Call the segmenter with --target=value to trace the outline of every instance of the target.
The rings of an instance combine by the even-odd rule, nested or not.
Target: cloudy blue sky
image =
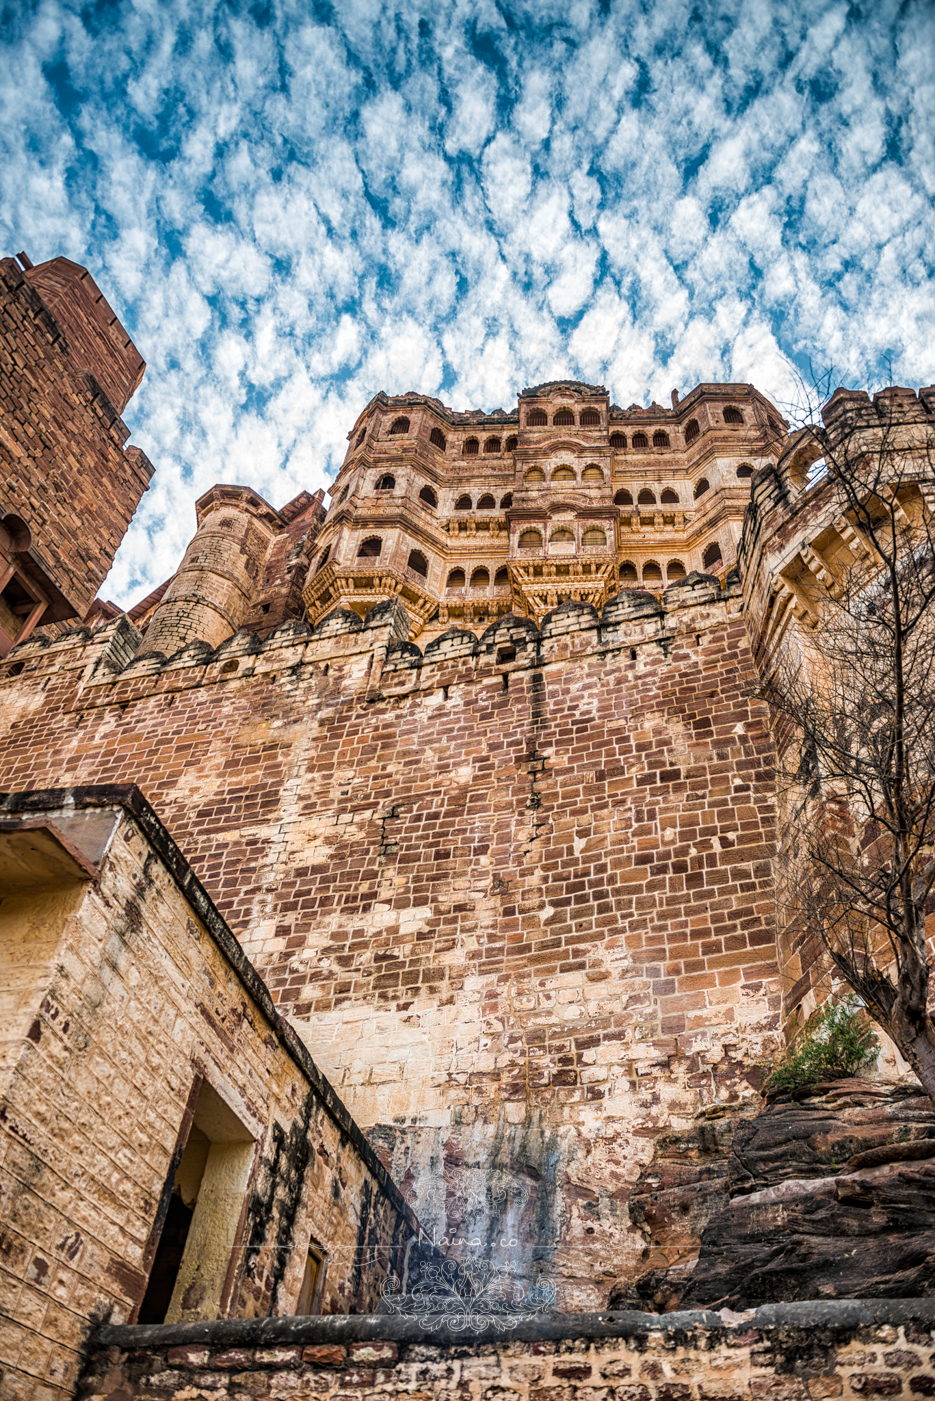
[[[62,252],[91,268],[150,366],[125,419],[158,471],[104,592],[127,605],[173,569],[194,526],[193,498],[217,480],[250,483],[277,505],[332,478],[354,418],[377,389],[434,393],[456,408],[508,406],[522,385],[564,375],[605,382],[619,403],[647,402],[706,379],[752,380],[782,403],[791,393],[791,365],[834,368],[841,383],[908,383],[934,381],[935,6],[928,0],[532,0],[340,0],[94,2],[0,0],[0,252],[27,251],[35,263]]]

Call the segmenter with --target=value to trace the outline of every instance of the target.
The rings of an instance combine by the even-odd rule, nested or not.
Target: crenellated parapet
[[[358,690],[386,696],[433,688],[435,666],[461,660],[477,678],[568,660],[573,653],[625,649],[636,661],[637,650],[649,645],[666,658],[675,641],[739,612],[740,592],[736,585],[724,589],[715,576],[694,573],[657,596],[641,589],[623,590],[607,600],[601,612],[586,602],[567,601],[545,615],[539,625],[518,613],[503,616],[480,633],[455,625],[419,647],[409,641],[413,626],[402,599],[396,596],[381,600],[362,618],[358,610],[337,608],[313,628],[299,620],[288,620],[263,637],[241,629],[214,646],[204,638],[190,638],[167,655],[149,645],[153,629],[142,635],[126,616],[75,629],[56,639],[38,635],[17,649],[15,657],[0,667],[0,684],[18,679],[33,685],[50,676],[71,676],[71,708],[123,705],[146,697],[268,674],[285,682],[302,666],[324,666],[353,657],[358,659],[344,677],[350,694]]]

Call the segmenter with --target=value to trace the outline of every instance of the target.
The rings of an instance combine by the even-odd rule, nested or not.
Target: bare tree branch
[[[875,397],[837,391],[819,413],[815,394],[807,396],[793,443],[796,459],[808,463],[808,490],[835,507],[836,529],[823,547],[805,546],[805,567],[794,581],[801,619],[764,663],[761,693],[772,709],[778,742],[781,819],[780,908],[790,947],[820,946],[840,976],[862,997],[870,1014],[887,1032],[935,1098],[935,1025],[929,1012],[929,964],[925,933],[927,912],[935,885],[935,436],[922,413],[905,413],[896,390]],[[824,398],[831,382],[821,377],[817,390]]]

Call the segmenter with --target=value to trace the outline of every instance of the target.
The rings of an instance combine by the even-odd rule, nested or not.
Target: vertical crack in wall
[[[534,814],[541,810],[543,800],[539,785],[546,768],[546,758],[539,748],[539,741],[546,718],[546,693],[543,671],[535,670],[530,675],[530,707],[531,733],[524,758],[529,781],[529,797],[525,807]],[[533,816],[531,820],[531,834],[528,844],[522,854],[527,855],[533,848],[533,843],[539,839],[548,823]]]
[[[381,816],[377,818],[380,824],[381,833],[378,854],[381,857],[398,854],[399,844],[394,838],[393,834],[387,830],[387,823],[400,817],[399,806],[394,804]]]

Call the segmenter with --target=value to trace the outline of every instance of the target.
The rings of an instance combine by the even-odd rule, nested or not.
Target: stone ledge
[[[339,1315],[214,1321],[205,1323],[155,1326],[106,1325],[96,1330],[89,1339],[92,1350],[115,1348],[127,1352],[199,1345],[210,1348],[333,1345],[355,1342],[418,1343],[441,1348],[495,1342],[571,1341],[604,1338],[649,1339],[652,1335],[678,1337],[693,1333],[743,1334],[794,1329],[852,1333],[861,1328],[917,1322],[935,1327],[935,1300],[929,1299],[817,1300],[765,1305],[729,1321],[713,1310],[695,1310],[659,1315],[634,1312],[551,1315],[532,1319],[502,1333],[494,1326],[471,1333],[441,1323],[432,1330],[422,1327],[418,1319],[379,1315]]]

